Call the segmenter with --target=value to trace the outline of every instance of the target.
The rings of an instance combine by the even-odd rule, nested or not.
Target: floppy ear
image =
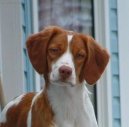
[[[85,44],[87,50],[88,56],[88,57],[84,64],[84,68],[83,68],[80,78],[82,79],[80,79],[81,81],[85,79],[86,80],[88,84],[95,84],[97,80],[98,80],[105,69],[106,66],[109,60],[109,56],[108,52],[97,43],[93,38],[89,36],[81,35],[81,37],[83,40]]]
[[[26,44],[27,46],[28,54],[31,62],[36,71],[40,74],[44,74],[46,72],[47,66],[47,62],[46,58],[47,54],[47,47],[49,42],[53,36],[61,31],[61,28],[53,26],[49,27],[46,28],[42,31],[36,34],[31,35],[27,40]]]

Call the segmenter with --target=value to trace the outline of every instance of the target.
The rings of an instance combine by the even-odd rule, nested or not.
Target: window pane
[[[93,27],[92,4],[92,0],[57,0],[39,0],[39,24],[40,24],[39,28],[40,30],[44,28],[45,26],[52,25],[56,25],[64,27],[69,29],[72,30],[80,31],[81,32],[91,34],[93,33]]]

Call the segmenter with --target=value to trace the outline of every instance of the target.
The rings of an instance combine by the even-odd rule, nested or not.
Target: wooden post
[[[3,109],[6,103],[5,100],[5,98],[2,85],[1,76],[0,79],[0,103],[1,109]]]

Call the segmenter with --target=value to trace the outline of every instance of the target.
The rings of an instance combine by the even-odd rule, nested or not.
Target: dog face
[[[49,46],[48,47],[48,58],[49,72],[50,81],[55,83],[63,82],[64,85],[64,83],[74,85],[76,83],[75,78],[76,80],[76,75],[75,68],[73,60],[73,56],[71,52],[70,45],[73,35],[67,35],[66,33],[64,34],[58,35],[54,37],[51,41]],[[59,41],[60,40],[62,41]]]
[[[46,81],[48,81],[52,83],[56,83],[61,84],[68,85],[68,84],[73,86],[79,84],[85,80],[90,84],[94,84],[99,78],[104,70],[108,62],[109,56],[106,50],[104,49],[96,43],[94,39],[89,36],[73,32],[70,32],[58,27],[48,27],[39,33],[33,35],[28,38],[27,43],[27,47],[29,56],[32,63],[32,64],[38,73],[43,74],[44,74]]]
[[[53,38],[50,42],[49,46],[48,47],[48,53],[47,58],[49,70],[49,73],[50,81],[56,83],[61,83],[68,85],[66,84],[71,85],[73,86],[79,83],[79,76],[83,65],[86,58],[86,49],[83,41],[75,36],[73,35],[75,34],[65,33],[63,34],[59,34],[54,37]]]

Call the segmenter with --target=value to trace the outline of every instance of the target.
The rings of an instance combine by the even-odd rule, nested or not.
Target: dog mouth
[[[65,87],[67,86],[74,87],[76,85],[72,83],[73,82],[62,80],[57,80],[55,81],[51,81],[52,86],[53,85]]]

